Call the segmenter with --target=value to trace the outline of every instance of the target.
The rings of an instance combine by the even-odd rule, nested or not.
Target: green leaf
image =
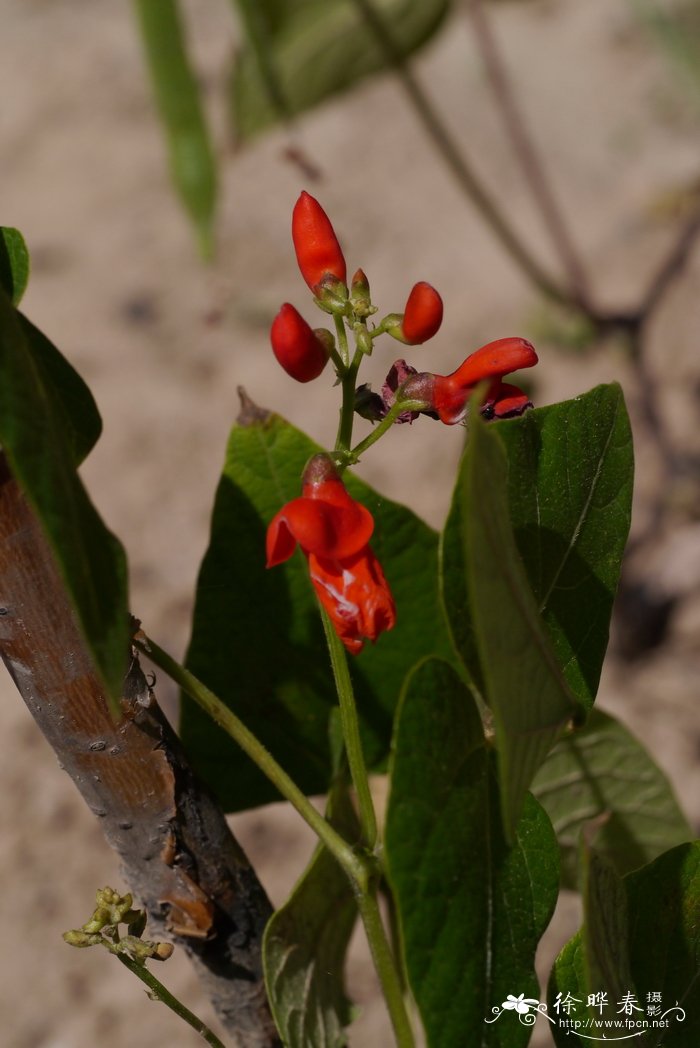
[[[84,460],[97,441],[102,431],[102,420],[91,392],[83,380],[57,348],[25,317],[20,313],[17,318],[45,393],[51,400],[57,423],[62,430],[73,460],[76,466]]]
[[[65,404],[49,384],[52,374],[68,379],[69,396],[83,398],[82,385],[74,382],[70,366],[58,363],[54,351],[17,313],[0,288],[0,440],[13,473],[30,500],[47,535],[97,669],[101,673],[109,695],[114,699],[121,694],[129,643],[126,570],[123,548],[101,521],[75,470],[77,430],[67,426]],[[39,345],[39,359],[34,356]]]
[[[610,816],[596,837],[596,850],[608,860],[621,875],[647,863],[668,849],[690,839],[692,832],[678,805],[668,780],[642,745],[614,718],[595,709],[583,728],[556,744],[537,774],[531,789],[552,820],[562,853],[562,869],[565,886],[575,888],[579,833],[585,823],[606,813]]]
[[[526,413],[523,417],[498,423],[496,429],[508,455],[508,511],[518,550],[558,661],[572,693],[589,709],[595,697],[608,638],[610,617],[630,521],[633,473],[633,451],[630,427],[621,390],[617,384],[597,387],[584,396]],[[450,610],[450,624],[455,643],[477,689],[482,692],[484,685],[469,608],[461,535],[462,525],[461,503],[455,498],[443,537],[444,599]]]
[[[188,667],[236,711],[306,793],[325,793],[330,777],[328,717],[338,703],[316,599],[310,584],[305,558],[298,551],[287,564],[265,570],[265,528],[284,503],[298,496],[303,465],[320,448],[279,416],[267,415],[233,429],[215,502],[210,543],[199,576]],[[376,527],[371,543],[384,568],[397,604],[397,627],[350,661],[360,718],[364,751],[370,768],[380,768],[388,753],[393,713],[405,674],[407,651],[411,661],[431,653],[449,656],[451,650],[437,592],[437,535],[407,509],[380,497],[365,484],[349,476],[347,489],[374,513]],[[228,810],[238,810],[275,800],[276,792],[256,768],[192,702],[183,701],[182,732],[191,759]]]
[[[43,334],[21,314],[17,314],[25,338],[31,350],[35,366],[39,369],[43,385],[61,419],[62,427],[73,450],[76,465],[81,463],[99,438],[102,426],[101,419],[91,392],[82,379],[63,356]],[[23,236],[17,229],[0,226],[0,284],[15,306],[20,302],[27,285],[30,268],[30,258]]]
[[[645,1024],[635,1028],[645,1033],[644,1043],[665,1048],[694,1048],[700,1039],[700,841],[678,846],[622,880],[627,913],[626,930],[620,920],[620,903],[615,900],[616,890],[606,896],[604,879],[599,881],[595,899],[588,894],[588,923],[596,922],[599,929],[592,934],[586,925],[566,946],[555,963],[550,984],[550,1012],[556,1023],[551,1029],[560,1048],[584,1048],[594,1038],[609,1040],[632,1036],[623,1023],[630,1020]],[[580,1038],[556,1013],[555,1000],[560,993],[560,1004],[567,994],[578,1001],[570,1018],[590,1023]],[[607,953],[607,965],[617,967],[617,974],[606,976],[617,983],[616,989],[591,980],[606,978],[605,970],[586,963],[587,939],[589,951],[597,936],[596,952],[601,959]],[[587,1007],[588,994],[607,993],[608,1004],[601,1009]],[[626,1014],[623,996],[634,995],[629,1007],[631,1014]],[[605,924],[608,946],[604,947],[599,928]],[[616,956],[613,962],[609,952],[614,942]],[[659,1004],[656,1014],[648,1013]],[[594,1025],[607,1021],[608,1027]]]
[[[256,0],[253,26],[250,17],[251,0],[235,0],[249,34],[236,57],[231,83],[232,114],[238,138],[245,140],[286,118],[300,113],[347,89],[364,77],[391,67],[388,51],[405,58],[426,43],[436,31],[450,6],[449,0],[374,0],[373,6],[387,30],[391,43],[383,45],[366,21],[360,4],[353,0],[297,0],[293,3],[283,3],[278,0]]]
[[[598,850],[598,835],[604,819],[597,822],[589,823],[582,834],[580,849],[581,869],[580,885],[584,912],[584,927],[582,936],[584,969],[587,987],[605,987],[609,996],[617,1002],[628,992],[633,992],[634,988],[627,947],[628,927],[627,900],[622,880]],[[594,1016],[595,1010],[589,1006],[589,1013]]]
[[[20,231],[12,227],[0,227],[0,284],[15,306],[19,304],[27,286],[30,268],[30,259],[26,243]]]
[[[217,192],[217,179],[214,155],[200,98],[200,89],[188,56],[186,38],[178,3],[174,0],[134,0],[153,89],[166,135],[172,179],[181,199],[197,230],[202,254],[207,259],[213,252],[213,222]]]
[[[523,799],[534,776],[556,738],[577,709],[548,638],[517,549],[510,522],[507,489],[507,462],[503,445],[495,429],[473,412],[468,445],[461,467],[442,546],[442,579],[448,580],[445,598],[453,635],[472,679],[480,672],[484,683],[484,697],[493,713],[506,832],[510,835],[519,817]],[[461,584],[464,596],[460,601],[449,594]]]
[[[535,948],[553,912],[558,890],[558,862],[556,842],[545,812],[528,796],[510,849],[504,838],[494,775],[478,713],[468,689],[449,665],[433,658],[421,663],[409,676],[397,715],[391,762],[391,790],[387,815],[385,844],[389,879],[396,899],[406,969],[431,1048],[461,1048],[467,1043],[514,1048],[528,1044],[530,1028],[515,1022],[488,1019],[511,994],[538,998],[538,985],[534,970]]]
[[[642,869],[631,874],[624,881],[627,892],[629,920],[629,953],[633,976],[640,991],[661,990],[664,1002],[668,1007],[678,1002],[686,1012],[687,1018],[681,1027],[672,1022],[673,1032],[664,1037],[665,1048],[700,1044],[700,842],[696,841],[672,849]]]
[[[266,989],[274,1020],[284,1044],[290,1048],[339,1048],[346,1043],[344,1029],[353,1019],[353,1008],[345,996],[343,974],[346,952],[357,914],[357,907],[348,877],[323,845],[319,844],[309,865],[286,904],[273,914],[266,928],[263,943],[263,963]],[[350,842],[360,838],[359,824],[345,787],[339,783],[330,793],[326,815],[332,825]]]
[[[605,1040],[605,1030],[620,1032],[616,1024],[625,1014],[623,1000],[637,996],[629,962],[627,898],[623,882],[594,846],[600,823],[589,823],[582,836],[579,854],[584,921],[582,929],[563,950],[554,967],[548,993],[550,1013],[554,1018],[555,1025],[552,1031],[557,1045],[565,1038],[568,1045],[572,1036],[572,1022],[581,1024],[576,1028],[592,1029],[592,1038]]]
[[[610,618],[630,523],[634,463],[631,431],[621,388],[616,384],[598,386],[583,396],[524,414],[521,418],[498,423],[497,430],[508,455],[508,488],[509,512],[516,543],[557,659],[574,695],[590,709],[595,697],[608,640]]]

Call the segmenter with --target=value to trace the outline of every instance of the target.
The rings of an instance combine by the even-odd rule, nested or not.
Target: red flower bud
[[[332,225],[325,212],[317,200],[303,190],[294,207],[292,221],[292,235],[299,268],[304,279],[312,291],[316,291],[324,276],[330,275],[345,284],[346,278],[346,263]]]
[[[434,336],[439,329],[443,318],[443,303],[439,294],[429,283],[422,281],[415,284],[409,295],[404,312],[401,328],[402,339],[406,344],[413,345],[421,344]]]
[[[285,302],[272,323],[270,337],[274,354],[280,364],[291,377],[300,382],[308,382],[318,377],[326,365],[329,354],[329,349],[292,305]]]

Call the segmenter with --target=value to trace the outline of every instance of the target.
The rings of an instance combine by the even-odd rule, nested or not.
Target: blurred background
[[[313,325],[321,323],[295,265],[290,234],[290,211],[302,187],[319,198],[334,222],[351,271],[364,268],[381,314],[402,309],[413,282],[427,279],[443,294],[446,320],[434,341],[411,350],[381,339],[364,377],[378,387],[394,358],[404,355],[421,370],[449,373],[474,349],[490,339],[517,334],[534,340],[542,363],[529,376],[536,405],[575,396],[601,381],[621,381],[633,419],[637,464],[633,537],[599,701],[644,741],[671,780],[694,827],[700,825],[700,721],[696,710],[700,668],[700,353],[700,248],[693,250],[700,202],[700,5],[694,0],[506,0],[435,4],[409,61],[415,102],[395,70],[380,70],[287,122],[255,129],[255,112],[241,112],[251,57],[230,3],[184,3],[187,38],[209,124],[219,182],[212,261],[202,262],[194,231],[169,180],[164,133],[154,104],[135,7],[98,0],[3,0],[0,81],[0,223],[22,229],[32,256],[32,275],[23,308],[88,380],[103,416],[105,432],[82,472],[103,519],[123,540],[130,560],[132,609],[162,646],[181,657],[187,645],[194,588],[229,430],[238,412],[237,386],[328,444],[336,431],[336,400],[325,380],[299,387],[280,370],[269,349],[268,326],[283,300],[293,302]],[[7,1048],[74,1048],[197,1044],[197,1037],[157,1005],[110,958],[68,950],[60,933],[85,921],[96,886],[120,883],[117,859],[2,671],[1,694],[0,1014]],[[464,432],[425,419],[395,429],[358,468],[365,479],[440,527],[446,512]],[[276,905],[283,901],[314,846],[296,815],[277,805],[233,818],[234,827]],[[416,89],[545,275],[571,300],[569,309],[554,304],[504,248],[447,163],[415,105]],[[351,991],[364,1010],[350,1043],[373,1048],[389,1041],[360,943],[350,963]],[[159,975],[190,1007],[212,1018],[185,960],[176,956]],[[542,971],[578,925],[574,897],[565,898],[542,948]],[[323,24],[323,5],[303,1],[299,35],[340,41],[347,31]],[[424,0],[378,4],[408,28]],[[350,82],[362,62],[340,47],[330,65]],[[237,127],[231,121],[230,69],[238,55]],[[314,79],[318,63],[312,48],[299,59],[299,76]],[[523,169],[534,153],[539,206]],[[163,679],[156,693],[172,711],[176,696]],[[566,230],[552,223],[552,199]],[[534,1044],[550,1043],[538,1027]]]

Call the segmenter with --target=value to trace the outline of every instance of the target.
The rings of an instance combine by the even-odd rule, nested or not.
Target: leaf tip
[[[248,395],[243,386],[238,386],[237,391],[240,401],[240,411],[236,421],[238,425],[245,428],[266,424],[273,415],[270,411],[257,405]]]

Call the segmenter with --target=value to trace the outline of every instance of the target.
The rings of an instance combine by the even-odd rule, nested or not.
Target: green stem
[[[392,426],[399,415],[407,411],[419,411],[426,408],[426,404],[421,401],[397,401],[392,405],[384,419],[375,426],[370,433],[349,452],[346,464],[357,462],[362,454],[382,437]]]
[[[381,917],[376,895],[376,884],[369,893],[358,895],[357,901],[358,906],[388,1009],[398,1048],[414,1048],[415,1043],[411,1026],[406,1007],[400,978]]]
[[[258,739],[228,707],[196,677],[178,663],[149,638],[142,640],[136,639],[135,644],[151,661],[171,677],[243,750],[279,791],[296,809],[333,855],[354,883],[362,887],[366,885],[369,877],[369,864],[339,835],[313,806],[304,794]]]
[[[118,947],[108,947],[119,959],[123,965],[138,978],[148,986],[154,999],[162,1002],[184,1021],[192,1027],[207,1043],[215,1048],[225,1048],[223,1043],[204,1022],[188,1009],[175,997],[167,989],[152,973],[146,966],[135,961],[120,951]]]
[[[341,405],[338,431],[334,450],[345,453],[349,451],[352,439],[355,405],[355,385],[363,354],[357,349],[352,361],[341,376],[342,392],[342,401]]]
[[[366,847],[373,853],[376,847],[378,835],[377,824],[361,742],[356,705],[345,650],[326,612],[321,607],[321,614],[338,695],[343,735],[352,780],[358,799],[361,826]]]
[[[398,1048],[414,1048],[414,1039],[403,999],[400,979],[381,918],[376,897],[376,875],[373,862],[356,852],[317,811],[268,751],[223,702],[201,682],[149,638],[134,640],[136,647],[169,676],[221,727],[230,735],[306,821],[342,867],[351,881],[395,1034]],[[147,979],[142,975],[143,965],[137,971],[122,955],[118,954],[123,963],[146,982],[153,978],[155,991],[167,1004],[166,996],[183,1008],[146,969]],[[370,825],[368,837],[376,840],[376,826],[373,834]]]

